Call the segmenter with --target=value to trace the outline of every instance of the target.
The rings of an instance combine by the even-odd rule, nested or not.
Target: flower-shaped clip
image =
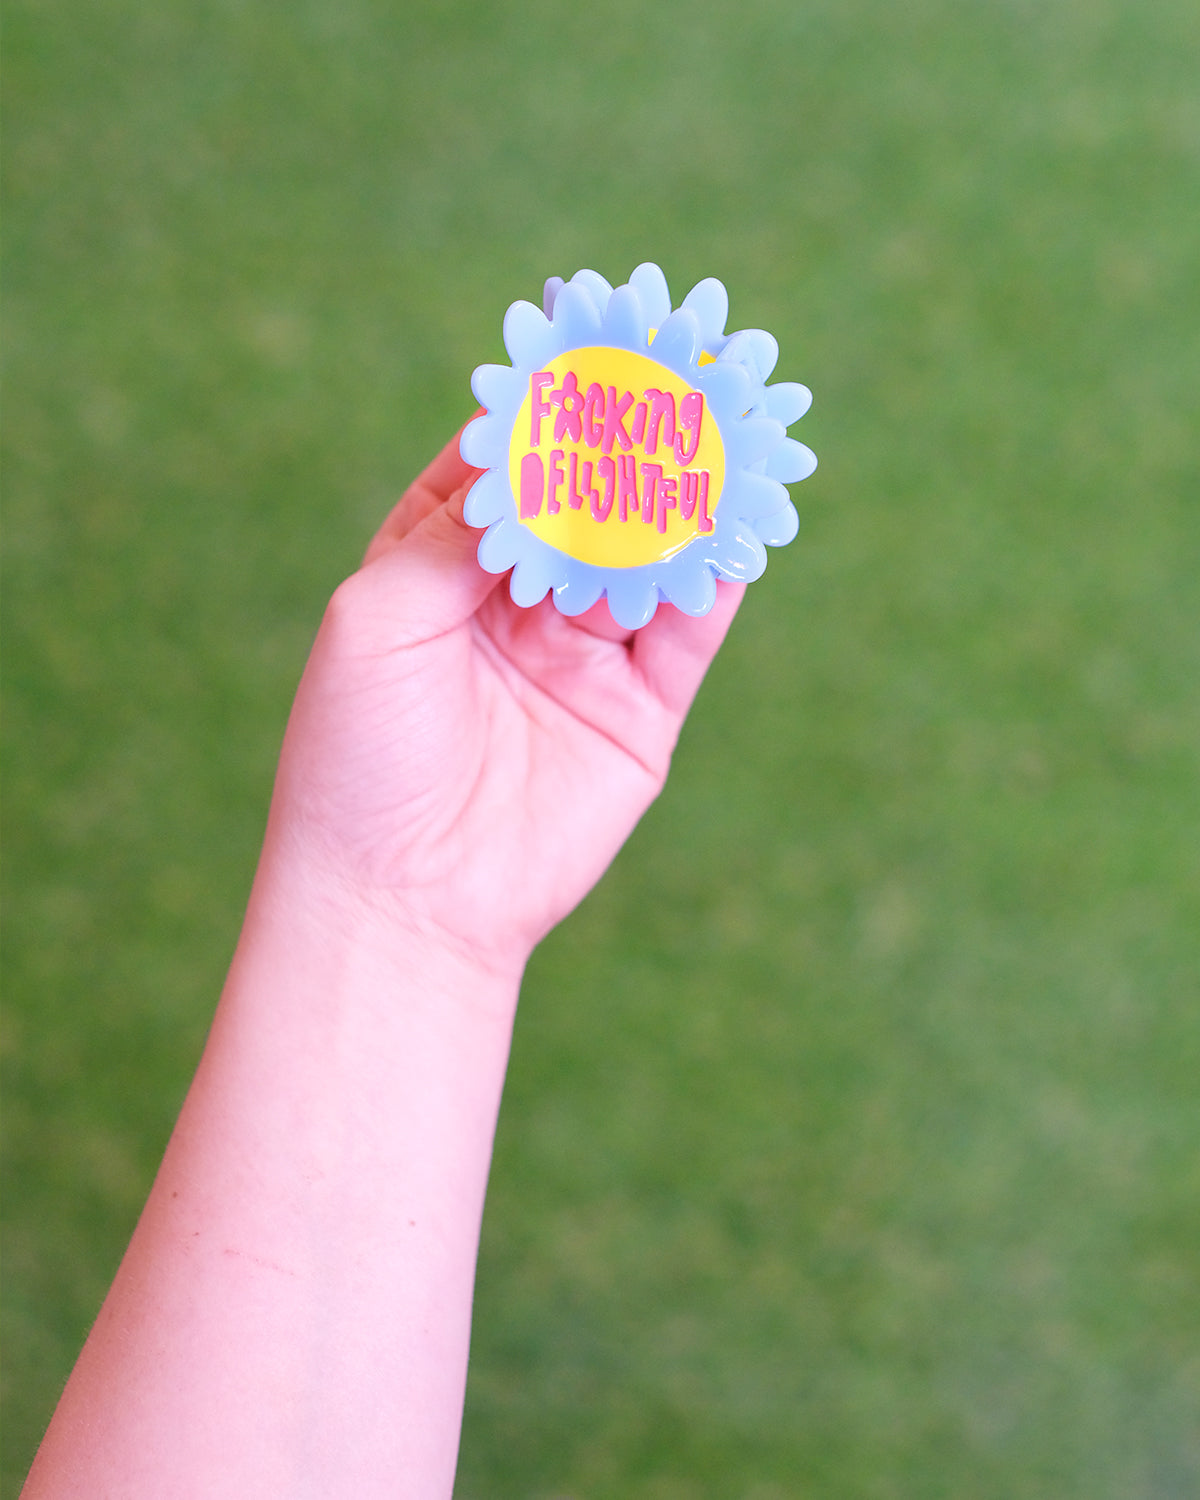
[[[544,311],[522,300],[508,308],[503,339],[513,365],[479,365],[471,389],[485,411],[465,427],[461,455],[484,472],[468,493],[464,515],[471,526],[486,529],[478,548],[479,563],[494,574],[512,570],[509,589],[515,603],[532,607],[549,593],[563,615],[578,615],[604,597],[615,622],[630,630],[648,623],[663,600],[692,615],[704,615],[716,600],[716,578],[753,582],[766,568],[765,546],[783,546],[795,537],[799,521],[784,484],[805,479],[817,466],[812,450],[785,435],[812,403],[807,387],[792,383],[766,384],[779,352],[773,336],[758,329],[725,334],[728,300],[724,285],[711,277],[697,284],[675,311],[660,267],[646,262],[615,290],[596,272],[581,269],[567,284],[555,277],[546,283]]]

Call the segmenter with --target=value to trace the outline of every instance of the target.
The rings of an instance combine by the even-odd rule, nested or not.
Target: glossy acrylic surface
[[[464,429],[462,456],[485,472],[467,495],[466,519],[482,530],[478,561],[492,573],[509,571],[513,601],[530,607],[549,594],[562,614],[578,615],[604,597],[616,622],[631,630],[647,623],[663,600],[694,616],[712,608],[718,578],[751,582],[765,571],[767,546],[784,546],[796,536],[799,521],[785,486],[807,477],[817,465],[811,450],[785,435],[812,402],[806,387],[791,383],[766,384],[779,353],[774,338],[760,329],[725,334],[728,300],[724,286],[712,277],[697,284],[674,311],[665,277],[656,265],[645,263],[615,291],[597,272],[581,270],[568,283],[552,277],[546,284],[543,310],[526,301],[512,304],[504,321],[504,340],[512,365],[480,365],[471,385],[485,412]]]

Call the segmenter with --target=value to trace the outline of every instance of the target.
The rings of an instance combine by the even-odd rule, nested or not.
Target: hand
[[[479,534],[463,522],[463,500],[478,472],[461,460],[456,437],[404,495],[372,542],[363,567],[337,590],[322,625],[289,722],[272,812],[272,837],[284,837],[356,898],[385,906],[391,916],[494,969],[518,973],[532,948],[594,885],[663,783],[683,718],[740,602],[742,587],[721,582],[713,611],[694,619],[662,604],[650,625],[631,633],[614,624],[603,601],[576,619],[561,616],[548,598],[531,610],[513,605],[505,581],[480,569],[475,556]]]

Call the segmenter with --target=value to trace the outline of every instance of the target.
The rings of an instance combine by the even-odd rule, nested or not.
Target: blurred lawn
[[[506,305],[585,264],[620,282],[642,258],[661,262],[677,296],[710,273],[730,286],[733,326],[768,326],[783,348],[778,377],[812,384],[817,404],[795,433],[819,451],[820,472],[797,490],[802,534],[755,588],[687,730],[670,787],[594,897],[535,957],[524,996],[485,1225],[460,1500],[704,1500],[1184,1497],[1200,1493],[1200,235],[1200,14],[1193,0],[874,0],[505,6],[372,0],[10,0],[5,33],[6,965],[5,1495],[17,1485],[126,1241],[197,1055],[239,922],[289,699],[323,604],[397,491],[470,409],[470,369],[498,357]]]

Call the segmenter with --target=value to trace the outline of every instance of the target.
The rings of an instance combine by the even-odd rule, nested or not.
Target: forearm
[[[450,1496],[460,1421],[478,1232],[519,976],[483,973],[461,954],[405,931],[369,901],[328,886],[295,859],[268,851],[209,1042],[142,1220],[38,1458],[28,1493],[200,1496]]]

